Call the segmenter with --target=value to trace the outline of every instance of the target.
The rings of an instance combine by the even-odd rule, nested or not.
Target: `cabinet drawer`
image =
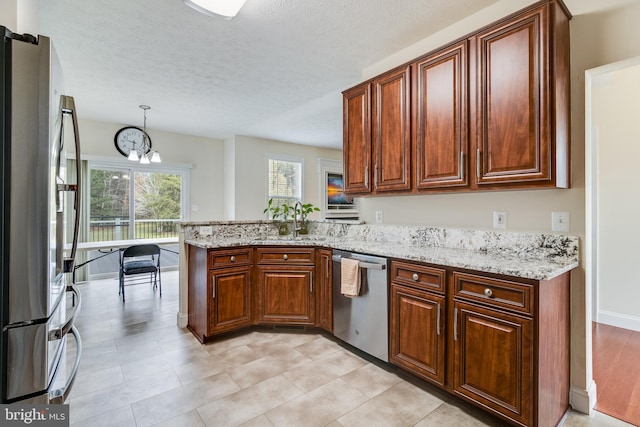
[[[444,292],[445,280],[445,270],[436,268],[396,261],[392,261],[391,266],[391,280],[394,282],[407,285],[416,288],[439,292]]]
[[[315,252],[313,248],[303,247],[297,248],[284,247],[280,248],[257,248],[257,258],[259,264],[314,264],[315,256]]]
[[[453,272],[454,290],[454,294],[455,298],[470,300],[497,307],[533,314],[533,286],[528,284],[463,273]]]
[[[238,248],[240,249],[218,250],[210,250],[208,256],[209,268],[211,269],[251,264],[252,262],[252,248]]]

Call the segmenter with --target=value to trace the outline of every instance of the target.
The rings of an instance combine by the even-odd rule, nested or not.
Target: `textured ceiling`
[[[342,133],[341,91],[360,81],[362,69],[497,1],[493,0],[248,0],[236,18],[229,20],[199,14],[179,0],[40,0],[40,32],[52,38],[63,66],[67,93],[75,96],[81,118],[141,126],[143,116],[138,104],[147,104],[152,107],[148,114],[148,128],[223,139],[232,135],[246,135],[341,149]]]

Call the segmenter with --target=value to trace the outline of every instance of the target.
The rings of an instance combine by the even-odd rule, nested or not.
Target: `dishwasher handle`
[[[359,267],[365,269],[385,270],[386,268],[386,264],[372,263],[371,262],[359,261]],[[341,263],[342,257],[343,256],[337,255],[332,255],[332,260],[335,262]]]

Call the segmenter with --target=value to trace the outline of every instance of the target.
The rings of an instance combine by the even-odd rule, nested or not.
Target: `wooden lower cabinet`
[[[210,271],[210,276],[209,285],[210,289],[209,296],[211,300],[209,307],[209,334],[227,331],[251,325],[251,306],[250,302],[251,290],[251,266],[223,269]]]
[[[449,283],[450,306],[452,311],[452,333],[449,357],[452,389],[453,393],[503,418],[515,426],[557,426],[569,409],[570,365],[570,307],[569,272],[550,280],[538,280],[516,279],[471,272],[452,271]]]
[[[333,305],[332,282],[332,250],[326,249],[321,249],[317,251],[318,257],[316,265],[317,277],[316,291],[317,295],[316,318],[318,327],[333,333]]]
[[[441,386],[445,386],[445,339],[443,315],[446,306],[444,297],[394,283],[391,283],[390,319],[390,344],[391,348],[390,357],[392,363],[402,367],[420,377]]]
[[[313,266],[258,266],[258,273],[259,284],[257,293],[258,323],[293,324],[315,324],[315,305],[313,289]]]
[[[530,280],[470,271],[458,271],[437,266],[393,259],[390,271],[390,361],[395,365],[468,401],[516,426],[557,426],[569,408],[570,366],[569,354],[570,332],[570,312],[569,273],[547,280]]]
[[[216,334],[248,326],[252,323],[251,309],[252,261],[253,248],[218,249],[214,250],[190,246],[188,256],[189,269],[188,274],[188,328],[202,342]]]
[[[389,337],[391,363],[517,426],[557,426],[569,408],[570,364],[570,272],[549,280],[524,279],[393,259],[390,270]],[[190,246],[188,257],[188,328],[203,342],[217,334],[257,324],[319,326],[329,331],[333,329],[331,249],[309,247],[247,247],[223,249],[206,249]]]
[[[453,388],[456,393],[501,413],[522,425],[532,425],[533,419],[533,320],[526,318],[461,302],[454,302],[454,363]]]
[[[257,323],[262,324],[288,324],[315,325],[315,308],[316,304],[314,287],[315,257],[315,249],[311,247],[265,247],[257,249],[257,280],[256,284],[257,304]]]

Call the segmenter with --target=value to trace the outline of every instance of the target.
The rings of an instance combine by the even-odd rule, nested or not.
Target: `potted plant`
[[[296,208],[294,214],[295,215],[300,215],[301,222],[300,223],[300,227],[299,234],[308,234],[307,215],[315,211],[320,211],[319,207],[315,207],[312,203],[301,204],[301,208]]]
[[[285,235],[289,234],[289,227],[288,223],[289,217],[293,209],[286,204],[279,205],[275,205],[273,199],[269,199],[267,207],[264,209],[263,214],[268,212],[270,217],[275,221],[279,221],[278,229],[279,235]]]

